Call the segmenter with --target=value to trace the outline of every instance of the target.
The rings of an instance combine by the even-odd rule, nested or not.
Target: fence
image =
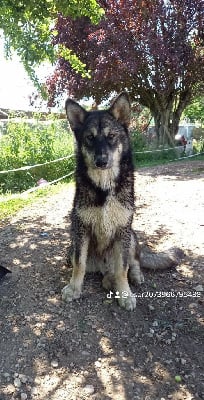
[[[0,199],[0,202],[6,202],[12,199],[13,199],[26,196],[27,194],[31,193],[40,189],[46,188],[51,185],[56,183],[64,179],[73,175],[75,171],[71,171],[71,172],[61,177],[50,182],[46,182],[41,185],[34,187],[31,188],[21,193],[12,195],[7,198],[3,199]],[[74,153],[70,155],[65,157],[62,157],[48,162],[25,166],[19,168],[0,171],[0,174],[7,174],[12,172],[25,171],[41,166],[48,165],[52,163],[56,163],[61,161],[64,160],[69,159],[74,157]],[[159,149],[134,152],[134,154],[145,154],[159,152],[177,150],[180,148],[180,150],[184,150],[184,146],[180,146],[173,148]],[[168,162],[171,162],[186,159],[195,157],[204,154],[204,152],[199,152],[201,153],[192,154],[188,156],[176,158],[177,159],[168,160]]]

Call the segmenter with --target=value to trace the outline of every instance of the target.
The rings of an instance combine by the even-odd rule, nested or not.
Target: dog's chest
[[[84,225],[90,228],[97,240],[98,247],[98,251],[101,252],[110,245],[109,244],[114,237],[118,229],[127,225],[130,218],[132,214],[132,210],[127,208],[123,205],[113,196],[109,196],[103,206],[93,206],[80,208],[77,212]]]

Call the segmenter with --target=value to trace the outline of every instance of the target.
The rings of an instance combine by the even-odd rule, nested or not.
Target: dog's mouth
[[[95,165],[95,169],[98,170],[105,170],[110,169],[110,166],[108,165],[103,165],[101,166]]]

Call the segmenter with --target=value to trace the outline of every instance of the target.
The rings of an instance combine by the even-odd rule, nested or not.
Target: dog
[[[65,105],[67,117],[76,140],[76,189],[71,216],[71,233],[72,243],[70,253],[70,257],[73,268],[72,276],[69,284],[62,289],[62,299],[68,302],[80,297],[85,273],[99,271],[103,274],[102,286],[107,290],[113,289],[120,294],[118,300],[120,306],[127,310],[134,310],[136,306],[136,300],[130,289],[129,281],[134,285],[143,283],[144,278],[140,267],[156,269],[168,268],[178,263],[178,249],[173,249],[166,253],[155,254],[139,245],[136,234],[131,227],[135,210],[134,199],[134,167],[128,128],[130,123],[131,115],[131,110],[129,98],[127,92],[122,92],[107,110],[101,110],[87,111],[72,99],[68,98]]]

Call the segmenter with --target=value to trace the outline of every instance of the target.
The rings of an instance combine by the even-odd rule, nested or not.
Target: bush
[[[5,134],[0,137],[0,150],[1,154],[0,165],[0,170],[5,170],[14,169],[28,165],[33,165],[46,162],[72,154],[74,149],[73,140],[73,136],[68,131],[66,122],[62,120],[46,121],[36,121],[31,124],[26,121],[18,122],[10,120],[7,125]],[[58,162],[33,168],[34,169],[26,170],[4,174],[0,174],[0,192],[16,192],[24,190],[36,185],[36,182],[41,178],[51,181],[69,173],[74,169],[74,158]]]
[[[131,131],[131,143],[133,152],[140,151],[144,151],[147,147],[146,139],[143,133],[138,130],[135,130]]]

